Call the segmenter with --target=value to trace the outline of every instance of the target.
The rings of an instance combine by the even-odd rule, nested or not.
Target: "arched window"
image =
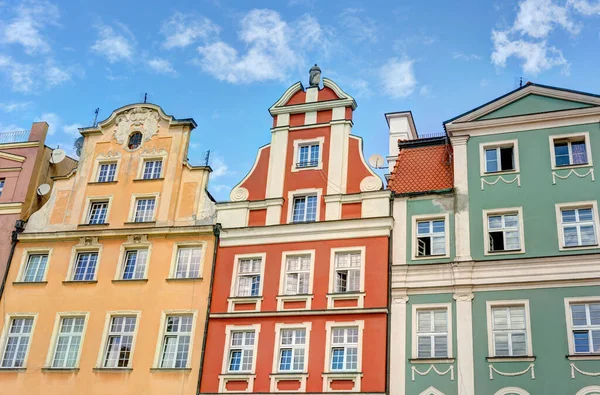
[[[600,395],[600,386],[589,386],[584,388],[583,388],[579,391],[578,391],[576,395]]]
[[[506,388],[501,389],[494,394],[496,395],[530,395],[529,392],[517,387],[504,387]]]
[[[134,149],[138,148],[141,144],[142,140],[142,133],[137,131],[130,134],[128,142],[128,148],[130,149]]]

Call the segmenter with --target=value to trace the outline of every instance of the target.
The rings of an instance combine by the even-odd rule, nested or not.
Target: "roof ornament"
[[[320,83],[321,71],[321,69],[317,66],[316,62],[315,65],[310,69],[309,74],[309,83],[310,87],[318,87]]]

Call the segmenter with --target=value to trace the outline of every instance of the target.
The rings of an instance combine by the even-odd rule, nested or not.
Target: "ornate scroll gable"
[[[138,131],[142,133],[144,142],[150,140],[158,131],[158,122],[160,117],[157,111],[149,108],[139,107],[135,107],[120,114],[117,118],[115,122],[116,127],[114,133],[115,140],[120,144],[125,144],[129,135],[134,131]]]

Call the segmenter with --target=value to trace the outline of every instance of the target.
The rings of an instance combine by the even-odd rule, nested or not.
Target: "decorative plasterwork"
[[[530,371],[531,373],[531,379],[534,380],[535,378],[535,374],[534,365],[532,362],[527,368],[522,371],[516,372],[502,372],[498,370],[491,364],[489,366],[489,379],[493,381],[493,371],[502,376],[511,377],[513,377],[523,375]]]
[[[132,244],[136,245],[137,244],[149,244],[148,237],[147,239],[148,235],[146,234],[136,234],[134,235],[128,235],[127,238],[127,243],[125,244]]]
[[[571,373],[571,378],[574,379],[575,379],[575,371],[583,375],[591,377],[600,377],[600,372],[593,373],[584,371],[576,367],[575,363],[570,363]]]
[[[420,371],[414,366],[411,367],[412,375],[412,381],[415,381],[416,375],[415,377],[415,373],[421,376],[425,376],[429,374],[432,370],[437,374],[440,376],[446,375],[446,374],[450,373],[450,380],[454,382],[454,367],[455,366],[451,365],[444,371],[438,370],[432,363],[429,368],[425,371],[424,372]]]
[[[360,190],[363,192],[372,191],[376,191],[381,189],[383,185],[381,179],[378,177],[372,176],[368,176],[364,178],[363,179],[360,184]]]
[[[79,239],[79,243],[74,247],[100,247],[101,245],[98,240],[98,236],[84,236],[86,237],[80,237]]]
[[[161,149],[157,150],[155,146],[152,150],[148,150],[148,149],[142,151],[141,156],[144,157],[156,157],[165,156],[167,155],[167,151],[165,149]]]
[[[117,159],[121,157],[121,154],[122,153],[110,150],[105,153],[100,153],[97,155],[97,159]]]
[[[484,178],[481,178],[481,190],[484,190],[484,186],[485,184],[490,185],[494,185],[498,183],[500,181],[504,182],[506,184],[511,184],[515,182],[517,182],[517,186],[519,187],[521,186],[520,175],[518,174],[511,180],[503,177],[505,176],[499,176],[494,180],[496,181],[489,181]]]
[[[244,201],[248,199],[249,195],[249,191],[245,188],[241,187],[237,187],[232,190],[230,194],[230,199],[235,202],[240,201]]]
[[[562,176],[561,176],[555,172],[552,172],[553,185],[557,184],[556,183],[556,179],[566,179],[570,177],[573,174],[580,178],[584,178],[588,176],[589,175],[591,175],[591,182],[595,181],[594,169],[590,168],[588,171],[582,174],[578,173],[575,169],[571,169],[566,175]]]
[[[419,394],[420,395],[444,395],[444,393],[443,393],[435,388],[436,387],[431,386],[424,391]]]
[[[134,131],[138,131],[142,133],[144,142],[150,140],[158,131],[158,122],[160,118],[158,112],[152,109],[143,107],[135,107],[122,113],[116,118],[114,134],[116,140],[119,144],[123,144],[127,141],[127,137]]]

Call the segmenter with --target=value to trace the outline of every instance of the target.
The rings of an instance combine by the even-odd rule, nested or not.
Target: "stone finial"
[[[321,69],[317,66],[316,62],[315,65],[310,69],[309,74],[309,83],[310,87],[318,87],[320,83],[321,71]]]

